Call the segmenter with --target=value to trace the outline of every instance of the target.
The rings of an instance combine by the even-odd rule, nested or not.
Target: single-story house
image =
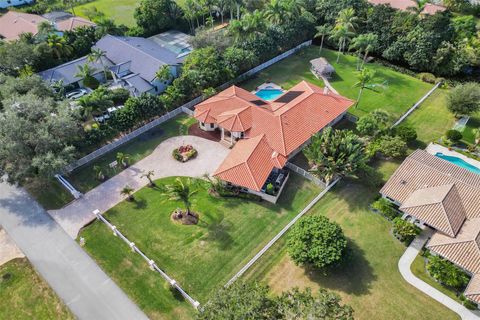
[[[240,187],[243,191],[256,194],[269,201],[275,202],[284,186],[288,173],[283,169],[287,160],[299,152],[310,140],[311,136],[341,120],[349,107],[353,105],[354,101],[333,93],[326,88],[323,89],[307,82],[302,81],[272,101],[263,100],[254,94],[236,86],[232,86],[199,104],[195,107],[194,116],[199,122],[199,127],[206,131],[220,130],[221,136],[221,143],[232,147],[232,150],[213,175],[231,184]],[[274,197],[268,189],[275,188]]]
[[[177,37],[184,38],[185,34],[177,31],[171,31],[157,36],[156,40],[137,37],[130,37],[106,35],[95,44],[93,48],[102,50],[105,54],[104,64],[113,77],[114,86],[127,88],[135,96],[145,93],[158,94],[164,91],[169,82],[179,75],[181,65],[186,56],[191,52],[191,48],[177,43]],[[88,63],[87,58],[85,57],[73,61],[39,73],[41,77],[50,82],[64,79],[64,85],[69,85],[74,81],[75,86],[81,86],[80,80],[74,76],[78,69],[78,65]],[[163,65],[168,65],[171,72],[172,79],[158,79],[156,73]],[[105,83],[101,63],[93,65],[98,71],[96,78]],[[75,64],[75,68],[70,67]]]
[[[63,19],[54,18],[50,19],[48,14],[42,16],[13,11],[8,11],[7,13],[0,17],[0,37],[7,41],[11,41],[19,39],[20,35],[23,33],[30,33],[35,35],[39,32],[38,27],[40,23],[45,22],[51,23],[58,32],[70,31],[76,28],[84,26],[95,26],[95,24],[89,20],[71,15],[67,17],[63,14]]]
[[[30,4],[34,2],[34,0],[0,0],[0,8],[3,9],[10,7],[18,6],[28,4]]]
[[[406,158],[380,191],[382,196],[398,206],[400,210],[420,223],[431,227],[436,231],[427,244],[427,248],[432,252],[452,262],[473,276],[465,292],[465,296],[475,302],[480,303],[480,175],[442,159],[423,150],[417,150]]]

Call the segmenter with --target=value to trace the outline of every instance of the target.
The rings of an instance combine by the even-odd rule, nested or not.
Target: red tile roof
[[[65,20],[58,21],[55,25],[56,25],[56,29],[60,31],[70,31],[74,29],[79,27],[90,26],[96,26],[96,24],[86,19],[79,17],[75,17],[75,16],[69,18]]]
[[[416,8],[419,6],[418,5],[415,1],[411,0],[368,0],[369,3],[375,5],[380,5],[382,4],[386,5],[390,5],[392,8],[397,9],[404,11],[405,11],[409,8]]]
[[[443,6],[435,4],[430,3],[426,3],[421,13],[424,14],[434,15],[435,14],[438,12],[443,12],[447,10],[447,8]]]
[[[243,140],[237,143],[216,174],[222,179],[258,191],[263,185],[274,165],[279,168],[284,166],[287,157],[294,151],[308,141],[310,137],[331,123],[353,105],[354,101],[333,93],[325,91],[321,88],[303,81],[273,101],[268,102],[243,89],[233,86],[225,90],[196,106],[194,115],[197,120],[207,123],[215,123],[227,130],[237,132],[246,132],[247,142]],[[250,156],[254,159],[261,158],[270,160],[257,162],[254,170],[246,163]],[[262,151],[255,150],[252,146],[259,142],[261,137]],[[271,155],[274,150],[276,154],[273,166]]]
[[[251,190],[260,191],[274,167],[282,169],[286,162],[286,158],[279,154],[270,147],[264,135],[260,135],[250,139],[243,139],[239,141],[213,175],[225,181],[251,189]]]
[[[12,11],[9,11],[0,17],[0,35],[6,39],[4,40],[10,41],[18,39],[22,33],[31,33],[34,35],[38,33],[38,25],[42,22],[48,22],[48,20],[38,15]]]

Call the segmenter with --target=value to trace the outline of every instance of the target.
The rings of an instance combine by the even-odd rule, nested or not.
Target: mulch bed
[[[199,128],[199,124],[195,123],[189,127],[188,130],[188,134],[191,135],[196,136],[217,142],[221,140],[221,134],[219,130],[211,131],[205,131]]]
[[[178,209],[177,209],[171,214],[171,218],[174,222],[179,223],[186,225],[193,225],[197,224],[199,220],[199,216],[197,213],[190,211],[190,214],[187,215],[185,211]]]

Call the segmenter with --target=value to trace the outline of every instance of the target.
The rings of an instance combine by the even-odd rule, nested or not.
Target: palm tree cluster
[[[177,177],[173,183],[165,186],[163,194],[166,196],[169,201],[177,201],[182,202],[185,208],[185,212],[187,216],[191,214],[191,197],[196,194],[198,190],[194,188],[193,184],[191,179],[187,179],[185,180]]]

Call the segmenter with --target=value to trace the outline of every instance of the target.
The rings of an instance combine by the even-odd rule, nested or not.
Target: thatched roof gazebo
[[[335,71],[334,67],[330,64],[328,62],[324,57],[319,57],[321,58],[317,58],[310,61],[311,67],[311,71],[318,77],[323,77],[330,78],[331,76]]]

